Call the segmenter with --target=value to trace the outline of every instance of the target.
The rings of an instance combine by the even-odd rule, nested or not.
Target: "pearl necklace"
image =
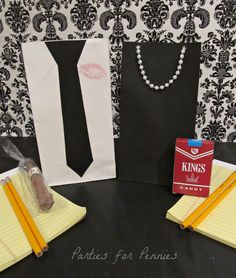
[[[148,78],[145,71],[142,61],[142,59],[140,45],[137,45],[136,47],[137,59],[138,64],[142,77],[146,84],[147,85],[152,89],[154,89],[157,91],[162,90],[169,87],[170,85],[174,83],[174,82],[178,77],[182,68],[183,63],[184,55],[186,51],[186,47],[184,46],[182,47],[179,60],[178,63],[177,69],[176,69],[175,73],[169,81],[163,85],[159,85],[159,86],[153,84]]]

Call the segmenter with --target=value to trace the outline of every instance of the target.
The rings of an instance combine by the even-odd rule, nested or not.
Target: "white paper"
[[[79,73],[82,65],[95,64],[103,68],[105,75],[99,79],[92,79],[81,73],[79,75],[82,94],[87,124],[90,143],[93,157],[93,161],[83,176],[81,177],[75,172],[67,166],[66,157],[63,123],[60,94],[58,67],[46,45],[44,42],[34,42],[22,44],[25,67],[31,102],[38,146],[43,173],[49,185],[58,185],[107,179],[116,177],[112,117],[110,78],[109,51],[107,39],[91,39],[86,41],[77,65]]]
[[[213,162],[213,164],[224,167],[228,169],[236,170],[236,165],[230,163],[224,162],[220,160],[214,159]]]

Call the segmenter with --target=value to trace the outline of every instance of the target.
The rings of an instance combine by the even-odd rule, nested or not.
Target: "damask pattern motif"
[[[69,39],[109,38],[111,46],[111,81],[113,109],[114,133],[115,137],[119,137],[119,110],[122,64],[122,46],[124,41],[151,42],[191,42],[201,42],[202,46],[198,104],[196,114],[196,133],[199,138],[236,142],[236,20],[236,0],[114,0],[0,0],[0,135],[17,136],[34,136],[35,132],[21,49],[21,43],[31,41]]]
[[[134,12],[123,7],[124,3],[127,8],[131,5],[131,1],[129,0],[110,0],[105,2],[105,7],[109,8],[111,7],[112,8],[102,13],[100,17],[100,25],[102,29],[106,31],[110,29],[109,22],[112,21],[113,23],[112,33],[109,37],[111,44],[117,44],[119,47],[124,40],[129,40],[129,38],[125,32],[124,25],[124,21],[127,21],[127,29],[133,29],[136,25],[137,22],[135,13]]]
[[[235,129],[236,109],[234,84],[233,73],[233,68],[231,64],[230,57],[231,50],[235,48],[236,44],[236,30],[232,31],[226,30],[227,31],[219,30],[214,34],[211,32],[208,33],[208,40],[204,41],[202,55],[205,61],[201,60],[207,67],[211,67],[210,80],[208,77],[200,84],[205,90],[202,98],[205,103],[210,104],[210,111],[212,120],[201,130],[201,136],[206,139],[210,138],[221,141],[225,139],[229,141],[232,140],[232,131],[228,132],[226,131]],[[216,56],[216,49],[218,49],[218,59]],[[211,65],[214,60],[214,66]],[[198,127],[202,127],[200,123]],[[209,53],[207,56],[205,52]]]
[[[236,0],[223,0],[220,4],[216,6],[215,13],[215,18],[216,18],[218,23],[223,29],[230,28],[234,28],[236,25]]]
[[[145,25],[151,30],[156,28],[158,29],[162,27],[165,22],[169,17],[169,7],[162,1],[147,1],[147,2],[141,9],[141,20],[143,20]]]
[[[33,17],[33,23],[34,29],[38,32],[42,32],[43,30],[41,26],[45,21],[46,25],[46,35],[42,38],[45,40],[55,40],[60,39],[56,32],[56,28],[54,24],[57,22],[59,26],[58,29],[61,31],[65,31],[67,27],[67,19],[65,15],[57,11],[60,7],[60,3],[56,0],[39,0],[36,5],[36,9],[41,12],[37,14]]]
[[[77,0],[77,2],[74,7],[74,8],[71,9],[71,19],[72,21],[79,31],[82,31],[86,30],[87,31],[91,30],[93,26],[95,21],[97,21],[98,17],[97,16],[97,9],[94,7],[92,5],[88,0],[84,0],[80,1]]]
[[[5,5],[5,0],[1,0],[3,1],[0,1],[0,12],[2,12],[2,10]],[[3,23],[1,17],[0,20],[0,34],[3,30]]]
[[[30,18],[29,13],[21,4],[20,2],[14,1],[15,2],[10,2],[10,5],[5,15],[6,24],[10,26],[10,27],[14,33],[24,33],[26,30],[30,22]]]
[[[1,113],[0,117],[1,123],[0,130],[0,134],[3,134],[9,136],[13,135],[18,136],[22,136],[22,132],[20,128],[16,126],[17,122],[17,119],[10,116],[9,111],[11,109],[8,103],[10,101],[11,97],[11,91],[6,82],[10,79],[10,73],[7,69],[3,68],[0,68],[0,105]]]
[[[82,39],[86,39],[90,38],[94,36],[96,32],[90,30],[94,27],[95,22],[98,20],[97,11],[96,7],[94,7],[90,2],[89,4],[89,0],[77,0],[77,2],[71,10],[70,14],[71,16],[71,20],[77,28],[79,30],[75,32],[74,31],[75,35],[71,34],[67,37],[70,39],[76,39],[76,35],[77,36]]]
[[[196,31],[195,22],[196,18],[199,18],[200,22],[199,27],[201,28],[205,28],[209,25],[210,17],[209,12],[205,9],[199,7],[195,7],[198,1],[196,0],[186,0],[185,3],[187,4],[186,7],[182,7],[181,9],[176,9],[171,16],[171,22],[172,26],[176,29],[178,29],[181,27],[180,23],[182,19],[185,19],[185,23],[183,31],[177,38],[177,39],[182,41],[185,42],[194,42],[201,39],[201,37]],[[179,5],[182,6],[184,5],[182,1],[179,1]],[[200,1],[200,5],[204,5],[205,1]]]

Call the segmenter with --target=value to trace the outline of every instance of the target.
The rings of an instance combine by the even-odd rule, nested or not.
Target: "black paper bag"
[[[200,52],[201,47],[200,43],[189,44],[185,44],[186,50],[182,70],[177,80],[166,89],[159,91],[152,89],[146,85],[142,77],[137,61],[136,47],[137,43],[124,42],[122,68],[120,119],[119,166],[118,170],[120,179],[165,185],[171,184],[173,170],[175,141],[177,137],[190,138],[195,138],[195,119],[197,103],[197,98],[199,74]],[[173,75],[177,67],[179,58],[183,44],[171,43],[146,43],[140,44],[143,64],[148,78],[156,85],[165,84]]]

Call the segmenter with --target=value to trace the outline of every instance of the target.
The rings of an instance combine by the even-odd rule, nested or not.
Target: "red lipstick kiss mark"
[[[100,66],[101,65],[91,63],[89,64],[85,64],[80,66],[79,68],[79,72],[83,74],[85,76],[90,79],[102,79],[106,74],[105,70]]]

